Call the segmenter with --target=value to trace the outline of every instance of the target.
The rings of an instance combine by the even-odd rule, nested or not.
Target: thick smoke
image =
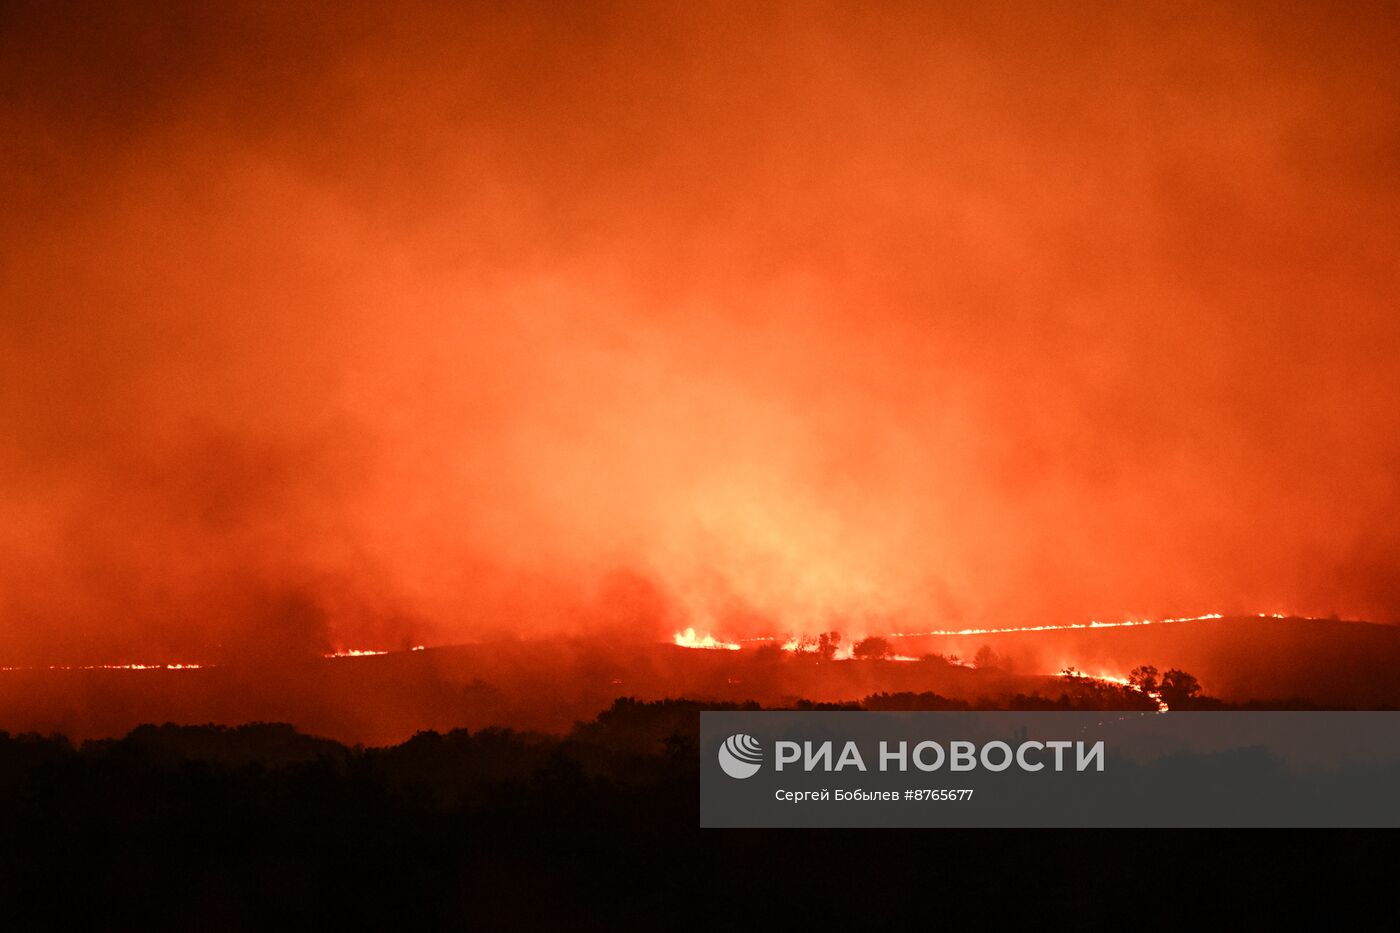
[[[589,631],[661,638],[683,623],[730,633],[1039,621],[1241,610],[1400,619],[1398,282],[1400,27],[1392,6],[990,5],[742,5],[645,11],[634,5],[8,5],[0,13],[0,657],[15,661],[285,651]]]

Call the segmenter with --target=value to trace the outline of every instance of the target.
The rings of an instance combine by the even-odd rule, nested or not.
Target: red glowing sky
[[[189,657],[215,645],[250,653],[598,631],[665,639],[680,625],[743,634],[842,627],[932,628],[1244,611],[1399,619],[1400,285],[1400,20],[1391,4],[1047,4],[477,5],[5,5],[0,21],[0,658],[6,662]]]

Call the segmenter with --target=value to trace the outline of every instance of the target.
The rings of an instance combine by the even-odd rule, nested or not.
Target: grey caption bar
[[[763,712],[703,712],[701,716],[700,825],[709,827],[1400,827],[1400,712],[1174,712],[1164,713],[995,712]]]

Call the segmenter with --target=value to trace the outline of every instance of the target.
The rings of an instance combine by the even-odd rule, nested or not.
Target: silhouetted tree
[[[795,653],[800,654],[814,654],[825,661],[833,658],[841,639],[840,633],[834,631],[821,633],[815,638],[809,635],[803,635],[796,638],[794,645]]]
[[[1159,686],[1158,671],[1153,665],[1143,665],[1133,669],[1128,676],[1129,683],[1144,693],[1156,692]]]
[[[1201,688],[1197,679],[1188,673],[1177,669],[1171,669],[1162,674],[1159,690],[1162,699],[1170,707],[1174,708],[1189,702],[1201,693]]]
[[[887,657],[890,652],[890,645],[886,639],[876,636],[871,636],[856,643],[853,649],[853,656],[862,659],[879,659]]]

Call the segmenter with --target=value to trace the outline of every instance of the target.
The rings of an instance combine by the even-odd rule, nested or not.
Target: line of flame
[[[883,637],[892,638],[969,636],[1056,631],[1086,630],[1170,624],[1223,619],[1225,615],[1221,613],[1210,613],[1196,616],[1107,622],[1096,620],[1085,623],[1073,623],[1002,627],[949,629],[909,632],[892,632]],[[698,636],[693,628],[688,628],[673,635],[675,645],[691,648],[723,648],[736,651],[746,642],[776,642],[780,636],[758,636],[738,639],[734,641],[724,641],[709,634]],[[799,637],[791,636],[782,641],[781,648],[786,651],[796,651],[799,644]],[[1282,613],[1257,613],[1258,618],[1282,619],[1287,617]],[[842,659],[850,654],[850,645],[837,650],[836,659]]]
[[[126,664],[57,665],[11,666],[0,667],[0,671],[25,671],[46,670],[63,671],[86,670],[181,670],[200,669],[211,666],[194,663],[128,663]]]
[[[727,642],[716,639],[710,633],[699,637],[694,628],[687,628],[673,635],[674,644],[683,648],[729,650],[741,650],[741,645],[734,642]]]
[[[1065,676],[1078,679],[1083,679],[1112,684],[1140,693],[1157,703],[1158,712],[1164,713],[1169,711],[1169,707],[1158,691],[1148,691],[1133,683],[1126,677],[1109,674],[1092,675],[1075,669],[1071,667],[1066,667],[1059,671],[1059,676]]]
[[[163,670],[172,671],[209,669],[219,665],[184,662],[162,663],[86,664],[26,665],[0,666],[0,672],[51,670],[56,671],[127,670]],[[343,649],[338,651],[322,655],[323,658],[332,659],[386,655],[388,651],[372,649]],[[415,652],[427,650],[425,645],[415,645],[408,650]]]
[[[902,632],[892,633],[887,636],[892,638],[935,636],[958,636],[1091,629],[1111,628],[1167,624],[1220,619],[1226,617],[1218,612],[1196,616],[1159,619],[1129,620],[1114,622],[1092,621],[1085,623],[1048,624],[1044,625],[995,628],[972,628],[957,630],[935,630],[920,632]],[[1258,614],[1262,617],[1285,618],[1282,614]]]

